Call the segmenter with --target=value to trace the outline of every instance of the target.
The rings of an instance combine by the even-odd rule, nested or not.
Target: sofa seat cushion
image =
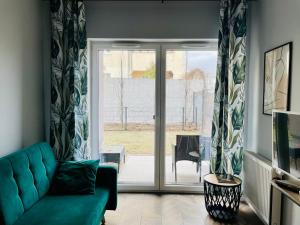
[[[105,212],[105,208],[109,197],[109,189],[97,187],[94,195],[47,195],[43,198],[37,203],[29,210],[20,217],[14,225],[42,225],[40,224],[47,225],[99,225],[101,219]]]

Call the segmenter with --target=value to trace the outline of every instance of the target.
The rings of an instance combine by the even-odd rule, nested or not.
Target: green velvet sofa
[[[49,189],[54,176],[57,164],[54,154],[50,146],[46,143],[39,143],[8,155],[0,159],[0,225],[99,225],[104,217],[105,210],[112,210],[116,209],[117,203],[117,169],[110,167],[104,167],[100,166],[97,172],[96,191],[95,195],[53,195],[49,194]]]

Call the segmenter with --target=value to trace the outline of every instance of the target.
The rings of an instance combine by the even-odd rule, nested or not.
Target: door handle
[[[155,114],[154,116],[153,114],[153,120],[157,119],[156,118]]]

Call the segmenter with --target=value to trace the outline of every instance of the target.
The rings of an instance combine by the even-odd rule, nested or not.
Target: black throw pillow
[[[61,194],[65,195],[80,194],[94,194],[95,192],[96,176],[99,163],[99,160],[85,160],[81,161],[70,161],[60,162],[57,169],[56,174],[54,178],[51,190],[51,194]]]

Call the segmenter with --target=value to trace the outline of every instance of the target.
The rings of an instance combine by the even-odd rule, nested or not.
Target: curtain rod
[[[219,0],[122,0],[124,1],[118,0],[83,0],[86,1],[99,1],[100,3],[100,1],[104,2],[102,1],[109,2],[117,1],[124,2],[135,2],[133,1],[142,2],[160,2],[165,3],[174,1],[189,2],[202,2],[207,1],[205,2],[221,1]],[[247,0],[250,1],[258,1],[256,0]]]

